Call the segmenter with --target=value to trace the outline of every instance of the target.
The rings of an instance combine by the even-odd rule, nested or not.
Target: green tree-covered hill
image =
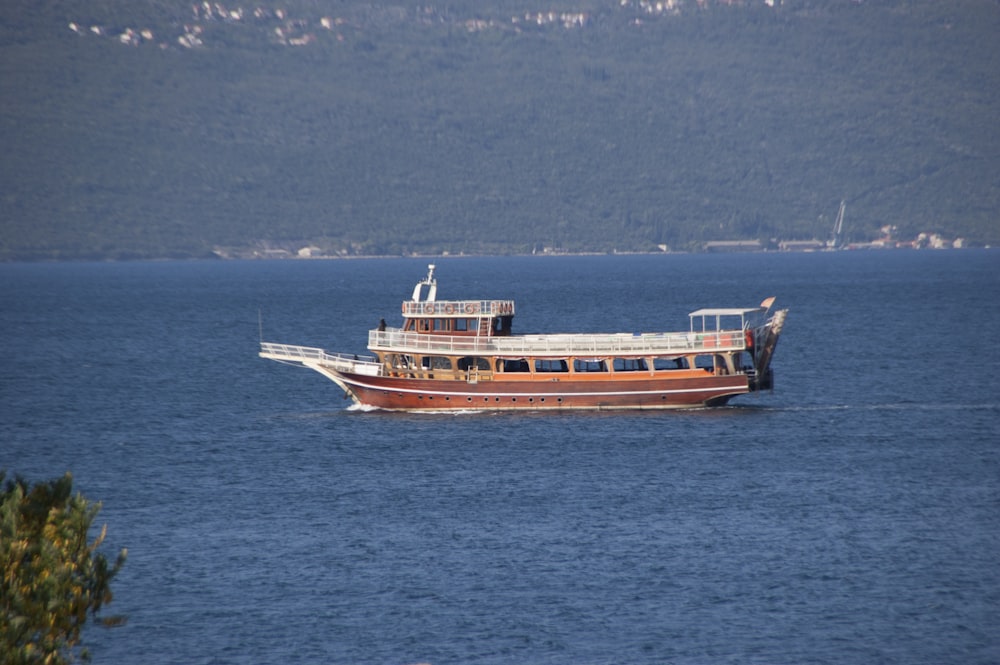
[[[539,4],[537,0],[483,4],[459,0],[442,5],[306,0],[273,6],[162,0],[6,0],[0,11],[0,259],[206,256],[216,249],[319,247],[349,253],[454,252],[522,252],[546,246],[572,251],[680,249],[713,239],[826,238],[841,198],[848,200],[847,238],[858,241],[876,238],[882,225],[896,225],[904,238],[926,230],[986,243],[1000,243],[1000,3],[991,0],[892,0],[876,3],[793,0],[757,3],[598,1]]]

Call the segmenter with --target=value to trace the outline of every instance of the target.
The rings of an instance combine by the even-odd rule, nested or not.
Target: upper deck
[[[395,329],[369,331],[368,347],[372,352],[461,354],[506,357],[539,357],[627,355],[640,356],[690,352],[742,351],[748,347],[744,330],[731,330],[699,332],[583,334],[555,334],[521,335],[503,337],[483,336],[430,335]]]
[[[515,310],[514,300],[436,300],[437,285],[432,264],[426,277],[415,285],[411,299],[402,303],[404,328],[387,328],[383,326],[369,332],[368,349],[380,353],[426,354],[431,353],[509,357],[604,356],[614,354],[633,356],[688,353],[740,351],[749,349],[752,329],[766,313],[774,299],[763,302],[760,307],[700,309],[690,313],[690,331],[683,332],[637,333],[512,335],[510,326]],[[478,319],[478,324],[472,321],[455,323],[461,319]]]

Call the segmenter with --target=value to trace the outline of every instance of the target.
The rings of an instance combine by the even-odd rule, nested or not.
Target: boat
[[[334,381],[359,408],[402,412],[616,410],[674,409],[723,406],[736,396],[773,388],[774,378],[771,362],[788,310],[772,310],[775,298],[767,298],[758,307],[701,309],[689,313],[689,329],[676,332],[624,333],[514,334],[512,326],[516,306],[513,300],[438,300],[434,264],[416,285],[411,298],[401,303],[402,326],[390,327],[383,320],[368,333],[368,356],[328,352],[322,349],[261,341],[259,357],[309,368]]]

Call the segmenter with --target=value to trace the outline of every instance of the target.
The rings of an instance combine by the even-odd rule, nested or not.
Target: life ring
[[[475,313],[475,311],[474,304],[470,302],[471,303],[466,303],[465,308],[464,307],[466,315],[467,314],[471,314]]]
[[[449,315],[454,314],[455,310],[455,306],[451,303],[447,303],[444,308],[444,312]]]
[[[434,303],[427,303],[424,307],[424,313],[427,314],[433,314],[435,311],[435,307]]]

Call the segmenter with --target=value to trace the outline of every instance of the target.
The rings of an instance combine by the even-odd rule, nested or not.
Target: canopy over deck
[[[772,306],[775,298],[771,297],[764,300],[759,307],[749,308],[704,308],[689,313],[691,331],[702,330],[700,331],[734,329],[747,329],[755,319],[759,320]],[[724,319],[733,319],[734,325],[723,327]],[[695,326],[698,318],[702,319],[700,327]],[[738,316],[740,326],[735,326],[735,320]]]

